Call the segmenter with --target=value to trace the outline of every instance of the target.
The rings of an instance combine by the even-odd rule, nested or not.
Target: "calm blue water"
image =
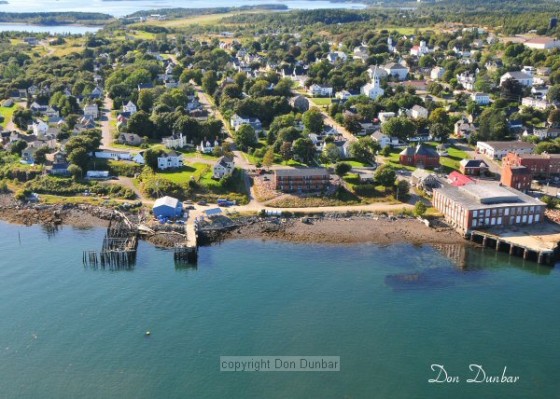
[[[78,0],[32,0],[28,1],[12,0],[8,0],[10,4],[0,4],[0,12],[44,12],[65,11],[98,12],[110,14],[119,17],[131,14],[137,11],[144,10],[168,8],[195,8],[224,7],[265,4],[274,4],[278,2],[286,5],[291,9],[317,9],[332,8],[361,9],[367,7],[363,4],[353,3],[334,3],[324,0],[288,0],[284,1],[272,0],[243,0],[239,1],[229,0],[216,0],[210,3],[204,0],[135,0],[113,1],[92,0],[88,1]]]
[[[95,27],[67,25],[51,26],[36,25],[20,24],[14,24],[0,23],[0,32],[9,31],[18,31],[38,33],[48,33],[52,35],[79,34],[94,33],[101,29],[101,27]]]
[[[50,238],[40,227],[27,228],[0,223],[0,398],[24,398],[202,398],[559,398],[560,384],[558,377],[560,274],[557,269],[541,267],[489,251],[467,250],[451,259],[430,246],[331,246],[252,241],[228,241],[218,246],[201,248],[198,269],[176,269],[170,253],[141,242],[137,264],[132,271],[93,270],[82,266],[82,250],[100,249],[103,229],[78,230],[66,227]],[[341,371],[328,373],[220,373],[218,360],[221,355],[328,355],[341,357]],[[428,384],[427,380],[436,376],[428,369],[431,363],[443,364],[450,372],[469,378],[468,364],[479,363],[489,372],[500,374],[507,365],[507,374],[521,376],[517,385]],[[468,268],[460,269],[454,262],[467,262]]]

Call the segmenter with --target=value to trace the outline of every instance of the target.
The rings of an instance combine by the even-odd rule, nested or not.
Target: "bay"
[[[48,33],[52,35],[60,35],[73,34],[71,35],[79,34],[94,33],[101,29],[101,27],[96,27],[77,25],[59,25],[53,26],[7,23],[0,23],[0,32],[11,31],[16,31],[36,33]]]
[[[24,227],[0,223],[0,390],[2,398],[286,398],[405,398],[418,397],[441,398],[554,398],[560,390],[560,383],[554,372],[558,364],[560,279],[558,269],[526,262],[503,254],[458,246],[370,245],[337,246],[296,244],[272,241],[234,240],[200,249],[198,267],[176,267],[172,253],[141,241],[136,265],[130,270],[113,271],[83,267],[82,250],[99,250],[104,234],[103,228],[77,229],[66,226],[54,234],[38,226]],[[341,356],[341,371],[328,373],[282,372],[258,373],[220,373],[219,356],[261,356]],[[500,375],[505,365],[509,375],[521,376],[517,384],[428,384],[428,379],[436,377],[429,367],[436,362],[466,380],[470,363],[482,364],[489,373]]]
[[[197,8],[220,7],[235,7],[268,4],[285,4],[291,9],[323,9],[328,8],[351,9],[364,9],[366,5],[359,3],[332,2],[324,0],[289,0],[285,1],[269,0],[244,0],[240,1],[226,0],[215,0],[210,4],[204,0],[133,0],[113,1],[91,0],[86,2],[81,0],[35,0],[27,1],[9,0],[9,4],[0,4],[0,12],[54,12],[65,11],[106,13],[116,17],[120,17],[131,14],[137,11],[170,8]]]

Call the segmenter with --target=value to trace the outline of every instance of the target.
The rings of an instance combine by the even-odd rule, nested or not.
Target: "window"
[[[475,219],[478,215],[478,212],[479,211],[475,210],[473,212],[473,216]]]
[[[527,215],[523,215],[522,218],[522,222],[525,223],[527,222]]]
[[[519,216],[516,216],[516,223],[520,223],[521,221],[521,216],[517,215]]]
[[[488,217],[490,216],[490,211],[488,208],[485,213],[485,216]]]
[[[496,216],[497,212],[497,210],[496,209],[492,209],[491,211],[491,215],[494,216]]]
[[[508,216],[509,214],[509,208],[505,208],[504,213],[505,216]]]

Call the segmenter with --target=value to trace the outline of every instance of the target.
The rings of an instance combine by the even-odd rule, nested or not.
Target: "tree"
[[[482,141],[489,140],[497,140],[495,141],[503,140],[508,135],[509,131],[506,115],[504,111],[487,108],[481,114],[478,119],[479,126],[478,139]]]
[[[154,104],[154,98],[152,90],[142,90],[139,92],[138,99],[138,105],[137,103],[139,109],[146,112],[147,113],[149,113],[152,108]]]
[[[149,114],[141,110],[137,112],[131,116],[128,122],[128,128],[129,132],[138,134],[138,135],[143,137],[148,136],[155,138],[155,132],[154,125],[150,118]]]
[[[292,143],[290,142],[283,142],[279,150],[283,160],[286,161],[292,158]]]
[[[14,142],[13,142],[10,150],[12,154],[16,154],[21,156],[21,152],[27,147],[27,143],[23,140],[18,140]]]
[[[501,85],[500,92],[501,90],[501,96],[505,98],[510,101],[520,101],[521,97],[523,93],[523,86],[516,80],[511,78],[504,81]]]
[[[450,121],[448,113],[444,108],[435,108],[431,113],[428,118],[428,120],[430,124],[434,124],[438,123],[446,125],[449,124]]]
[[[32,116],[32,111],[29,109],[23,109],[18,107],[14,112],[12,118],[13,123],[20,129],[25,131],[26,130],[27,130],[28,125],[31,124],[33,115]]]
[[[268,169],[274,162],[274,152],[273,148],[268,148],[263,158],[262,165]]]
[[[445,124],[439,123],[435,123],[430,125],[430,132],[433,138],[439,140],[443,142],[447,141],[451,132],[451,130],[449,126]]]
[[[215,72],[211,70],[205,73],[201,81],[203,90],[207,93],[211,95],[213,95],[217,88],[217,77],[216,72]]]
[[[349,144],[348,152],[351,157],[356,159],[361,162],[368,163],[373,163],[375,160],[375,154],[380,148],[378,143],[368,136],[369,137],[364,137]]]
[[[392,137],[396,137],[404,140],[408,138],[413,137],[416,132],[416,125],[412,121],[405,117],[395,117],[390,119],[382,125],[382,130],[385,135]]]
[[[560,85],[554,85],[550,87],[547,93],[547,98],[549,102],[553,102],[560,101]]]
[[[160,152],[153,149],[147,149],[144,153],[144,157],[145,165],[147,166],[154,171],[157,170],[158,166],[158,158],[160,154]]]
[[[397,183],[397,192],[398,198],[396,199],[403,198],[409,194],[410,189],[410,185],[408,181],[404,180],[399,180]]]
[[[352,166],[350,164],[343,162],[338,162],[335,166],[335,172],[338,176],[342,177],[352,170]]]
[[[241,150],[246,151],[250,147],[255,147],[258,141],[257,140],[256,134],[254,129],[251,125],[247,124],[242,124],[239,128],[234,135],[234,140],[236,144]]]
[[[76,180],[83,177],[83,173],[82,168],[81,169],[78,165],[72,164],[68,166],[68,171],[73,177]]]
[[[551,111],[548,116],[548,121],[551,125],[556,127],[557,126],[560,124],[560,111],[559,109],[555,109]]]
[[[73,149],[68,155],[68,159],[70,163],[79,166],[82,170],[86,170],[88,165],[89,161],[90,158],[86,149],[87,148],[81,147],[80,147]]]
[[[425,204],[420,200],[418,200],[415,205],[415,209],[414,212],[416,216],[422,217],[425,213],[427,210],[427,208]]]
[[[329,163],[336,163],[340,158],[340,152],[335,144],[331,142],[332,143],[327,143],[324,148],[322,154],[325,160]]]
[[[386,188],[394,186],[396,178],[396,174],[394,170],[390,165],[386,164],[382,165],[376,170],[375,177],[376,182]]]
[[[558,204],[558,199],[550,196],[545,195],[541,197],[541,201],[545,203],[547,208],[550,209],[555,209]]]
[[[294,156],[298,158],[302,162],[308,164],[312,161],[315,154],[315,146],[310,138],[298,138],[293,144],[293,148],[292,148]]]
[[[323,116],[319,109],[314,107],[304,113],[302,117],[302,121],[306,129],[311,132],[316,133],[321,133],[324,127]]]
[[[381,151],[381,155],[386,156],[384,157],[389,157],[391,154],[391,147],[390,145],[386,145]]]
[[[45,146],[42,146],[35,151],[34,158],[35,163],[40,164],[44,164],[46,161],[46,156],[50,151],[49,147]]]

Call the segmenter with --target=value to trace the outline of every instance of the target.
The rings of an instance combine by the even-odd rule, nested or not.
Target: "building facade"
[[[443,213],[447,222],[462,234],[466,234],[473,230],[491,227],[503,227],[541,223],[544,219],[545,204],[540,201],[512,188],[501,186],[494,183],[473,183],[458,187],[454,187],[445,183],[441,187],[433,190],[433,206]]]
[[[532,173],[524,166],[516,166],[506,165],[502,167],[501,180],[500,180],[503,185],[517,189],[517,190],[525,192],[530,189],[531,185],[532,177]]]
[[[273,181],[275,189],[285,192],[298,192],[323,191],[329,185],[330,175],[326,169],[322,168],[286,168],[284,169],[278,169],[274,171],[274,176]]]
[[[533,176],[547,176],[560,174],[560,154],[523,154],[509,153],[503,158],[502,162],[503,166],[524,166],[530,171]]]

